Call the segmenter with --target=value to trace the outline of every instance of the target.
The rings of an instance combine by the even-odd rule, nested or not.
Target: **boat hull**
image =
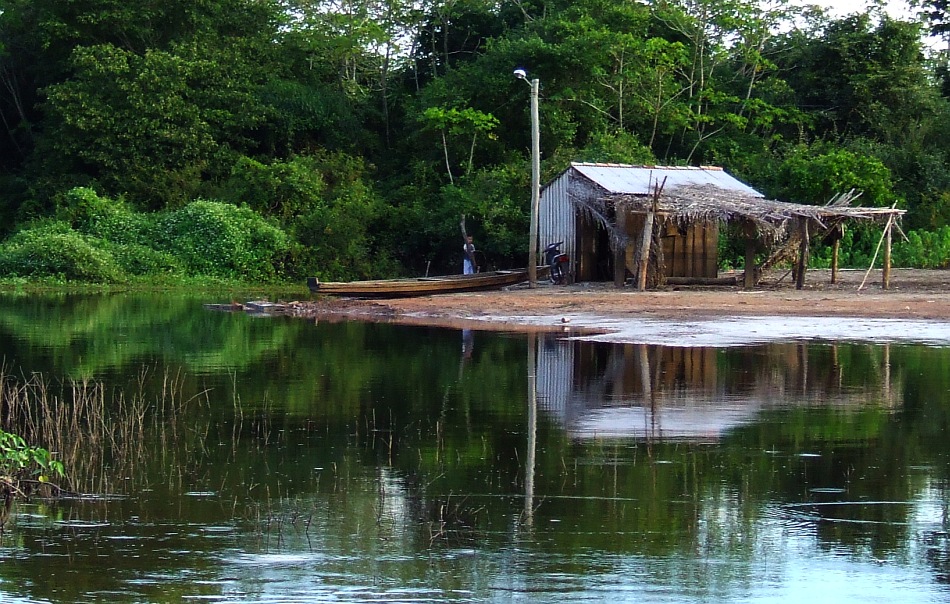
[[[308,278],[307,282],[310,290],[314,294],[368,298],[387,298],[421,296],[455,293],[495,289],[520,283],[528,280],[527,269],[516,269],[485,272],[468,275],[450,275],[446,276],[347,282],[320,282],[315,278]],[[542,266],[538,268],[539,276],[543,274]]]

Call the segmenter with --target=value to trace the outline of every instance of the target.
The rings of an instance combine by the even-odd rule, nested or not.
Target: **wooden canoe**
[[[307,283],[311,292],[317,294],[366,298],[387,298],[421,296],[495,289],[528,281],[528,269],[514,269],[484,272],[468,275],[456,275],[346,282],[321,282],[315,277],[308,278]],[[538,267],[538,277],[546,274],[547,267]]]

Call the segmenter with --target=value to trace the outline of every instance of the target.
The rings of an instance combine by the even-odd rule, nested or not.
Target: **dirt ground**
[[[296,305],[295,314],[327,320],[361,319],[388,322],[502,329],[519,323],[518,318],[530,316],[562,316],[566,323],[571,315],[593,315],[612,319],[641,318],[676,320],[739,316],[767,316],[893,318],[939,321],[950,321],[950,271],[893,269],[888,291],[881,288],[881,270],[872,271],[862,289],[858,289],[865,277],[865,270],[840,270],[837,284],[830,284],[830,270],[809,270],[804,289],[796,290],[790,276],[778,274],[766,278],[756,289],[747,291],[736,287],[669,287],[659,290],[640,292],[630,286],[619,290],[610,283],[584,283],[567,286],[554,286],[546,282],[533,290],[524,285],[493,291],[376,301],[317,298]]]

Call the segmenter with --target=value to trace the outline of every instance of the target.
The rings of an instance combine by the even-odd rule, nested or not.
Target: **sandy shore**
[[[840,271],[838,283],[830,284],[830,271],[810,270],[805,288],[798,290],[781,274],[752,291],[734,288],[683,287],[641,292],[631,288],[617,289],[611,284],[542,285],[536,289],[519,286],[497,291],[375,301],[319,299],[303,304],[297,313],[320,320],[355,319],[464,328],[518,330],[571,328],[612,334],[597,338],[621,341],[650,341],[652,332],[676,333],[675,342],[690,341],[691,332],[727,329],[729,336],[712,337],[711,344],[758,340],[773,334],[777,338],[800,337],[834,339],[905,340],[950,345],[950,271],[894,269],[889,290],[882,290],[880,271],[873,271],[859,292],[866,271]]]

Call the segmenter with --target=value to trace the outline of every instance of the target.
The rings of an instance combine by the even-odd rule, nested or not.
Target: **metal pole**
[[[539,79],[532,79],[530,83],[531,89],[530,97],[531,101],[532,149],[532,178],[531,209],[529,235],[529,250],[528,267],[529,287],[533,288],[537,287],[538,225],[538,218],[540,198],[540,142],[539,119]]]

